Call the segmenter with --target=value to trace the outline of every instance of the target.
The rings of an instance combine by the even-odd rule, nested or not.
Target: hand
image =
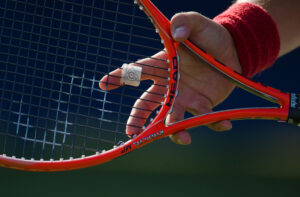
[[[181,79],[179,83],[179,92],[174,104],[173,113],[168,115],[166,122],[167,124],[183,120],[185,111],[198,115],[211,112],[213,108],[224,100],[234,89],[234,85],[220,74],[212,70],[201,62],[196,56],[183,47],[179,47],[180,61],[180,67]],[[238,59],[234,43],[229,32],[222,26],[196,12],[177,13],[171,20],[171,32],[175,41],[182,42],[188,39],[201,48],[205,50],[213,56],[238,72],[242,71]],[[142,126],[146,121],[134,117],[143,117],[147,118],[153,110],[158,107],[158,104],[145,101],[146,100],[151,100],[159,102],[163,100],[163,96],[146,93],[151,92],[161,93],[166,91],[164,87],[152,85],[147,92],[142,95],[136,102],[127,123],[129,125],[135,125]],[[148,73],[151,75],[142,75],[142,80],[150,79],[154,81],[154,84],[167,84],[167,79],[152,76],[168,76],[167,72],[163,70],[153,69],[150,67],[143,67],[143,73]],[[101,89],[114,89],[122,85],[118,77],[109,77],[105,76],[101,80],[99,84]],[[191,143],[191,137],[187,131],[181,131],[169,137],[173,142],[186,145]],[[213,130],[220,131],[229,130],[232,126],[230,120],[225,120],[207,126]],[[165,62],[149,59],[144,59],[137,62],[140,63],[152,65],[163,68],[169,67]],[[139,128],[127,126],[126,133],[130,135],[140,132]],[[161,52],[153,56],[162,59],[167,58],[165,53]],[[121,70],[118,69],[110,73],[110,75],[117,76],[121,76]],[[146,111],[137,110],[137,108],[150,109]],[[111,84],[118,84],[116,85],[107,85],[107,80]]]

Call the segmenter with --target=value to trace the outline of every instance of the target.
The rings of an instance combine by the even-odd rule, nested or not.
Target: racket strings
[[[8,68],[6,72],[10,74],[16,74],[24,77],[34,75],[32,74],[27,74],[13,71],[9,71]],[[34,69],[35,71],[39,71],[43,72],[45,71],[41,68],[36,68],[32,66],[28,65],[24,66],[22,64],[19,68],[21,67]],[[145,81],[145,83],[156,86],[165,87],[167,87],[167,85],[163,84],[156,84],[158,83],[151,84],[153,83],[149,81]],[[81,79],[84,76],[65,75],[63,76],[65,77]],[[150,94],[155,94],[160,95],[158,94],[160,93],[147,91],[136,89],[136,91],[140,91],[147,92]],[[149,75],[157,77],[164,79],[167,79],[167,77],[164,77],[151,74],[148,74]],[[90,79],[88,78],[84,80],[91,81],[92,83],[99,82],[94,80],[96,79]],[[45,79],[41,76],[31,76],[34,77],[37,79],[41,80]],[[72,84],[69,82],[65,82],[65,84],[77,86],[80,86],[77,84]],[[100,75],[104,75],[107,73],[103,72],[98,72],[96,74]],[[110,74],[108,75],[117,78],[122,78],[119,76]],[[54,71],[47,71],[47,73],[56,74],[56,72]],[[115,85],[117,86],[118,84],[111,83],[109,82],[104,82],[111,85]],[[113,66],[109,66],[113,69],[116,69],[120,67]],[[131,90],[133,89],[129,86],[125,86],[124,88],[131,89]],[[86,71],[93,72],[93,70],[87,69],[86,70]],[[101,90],[97,88],[93,91],[101,91]],[[65,67],[71,67],[67,65],[66,65]],[[4,63],[6,62],[1,62],[0,60],[0,63]],[[9,65],[11,64],[7,63],[5,64]],[[145,66],[147,65],[143,64],[141,65]],[[152,66],[151,67],[155,68],[157,67]],[[157,68],[159,69],[165,69],[163,68]],[[50,81],[52,80],[51,79],[47,79]],[[57,80],[53,80],[51,81],[56,81]],[[110,65],[106,65],[107,67]],[[135,64],[140,64],[138,63],[137,63]],[[143,74],[145,74],[148,75],[145,73]]]
[[[159,102],[154,101],[140,98],[136,96],[128,95],[117,93],[112,92],[112,93],[109,94],[120,96],[132,98],[136,100],[137,99],[143,100],[148,102],[160,104]],[[115,102],[111,102],[111,104],[117,104],[123,107],[133,108],[141,110],[148,111],[147,109],[137,108],[139,107],[133,107],[129,105],[117,103]],[[104,102],[104,100],[95,98],[91,98],[87,96],[83,95],[78,95],[78,97],[81,97],[86,99],[90,99],[96,101]],[[150,94],[152,94],[160,96],[164,96],[165,95],[158,92],[144,91],[143,92]],[[48,108],[44,106],[40,106],[36,104],[33,103],[30,105],[43,108],[49,110],[55,110],[57,109]],[[55,92],[60,93],[59,91],[48,88],[45,88],[45,90],[51,91]],[[81,86],[79,85],[68,83],[66,83],[64,84],[76,86],[79,88]],[[39,88],[37,87],[39,86],[30,84],[31,85],[26,85],[35,88]],[[14,90],[7,89],[9,90],[5,90],[5,92],[9,92],[14,93]],[[134,88],[127,86],[126,88],[130,90],[135,90]],[[97,91],[104,92],[98,88],[97,88],[93,91]],[[26,96],[30,96],[30,93],[22,93]],[[53,98],[49,98],[49,100],[54,101],[56,101],[57,100]],[[5,98],[2,99],[5,101],[9,101],[9,99]],[[64,91],[64,94],[68,95],[72,95],[70,94]],[[15,82],[17,86],[19,84],[24,85],[20,83],[18,83],[20,82]],[[130,114],[120,113],[120,114],[125,115],[129,115],[130,117]],[[91,108],[95,109],[95,110],[99,108],[93,107],[91,105]],[[37,96],[40,98],[46,98],[41,95],[42,96]],[[117,84],[114,84],[106,82],[108,84],[115,85]],[[78,106],[83,107],[85,106],[79,104]],[[13,101],[11,102],[18,103],[17,101]],[[88,87],[82,86],[83,88],[87,88]],[[143,91],[139,90],[137,91],[141,92]],[[112,111],[111,113],[117,113]]]
[[[147,17],[134,15],[127,13],[129,12],[124,12],[107,9],[97,8],[98,7],[89,6],[71,1],[66,1],[64,5],[69,5],[69,10],[67,9],[61,10],[54,7],[49,8],[46,4],[49,2],[39,2],[31,3],[27,1],[21,1],[14,5],[18,6],[23,5],[24,7],[28,6],[32,6],[38,8],[43,9],[47,8],[57,12],[60,14],[70,14],[70,15],[74,14],[74,6],[77,6],[77,10],[79,8],[80,12],[77,12],[76,15],[82,17],[93,17],[90,12],[89,14],[82,13],[82,10],[86,9],[93,12],[97,11],[103,13],[110,13],[114,15],[125,16],[135,19],[142,20],[143,25],[131,24],[129,26],[135,27],[152,32],[154,28],[150,27],[146,27],[144,24],[150,21]],[[68,20],[63,18],[56,18],[52,16],[47,16],[43,15],[43,19],[49,19],[60,22],[63,21],[73,24],[77,25],[77,23]],[[116,20],[111,20],[107,18],[101,17],[99,18],[103,21],[110,22],[114,24],[121,24],[129,27],[128,23],[121,22]],[[34,13],[30,13],[23,10],[18,9],[17,13],[26,15],[26,17],[30,16],[35,17],[37,16],[37,9]],[[151,37],[147,37],[142,35],[132,35],[127,33],[127,35],[134,37],[140,37],[144,39],[147,39],[156,41],[160,41],[160,39]],[[125,5],[133,8],[134,10],[136,6],[116,1],[105,0],[111,3],[116,3],[116,6]],[[16,7],[10,7],[6,6],[5,9],[6,12],[10,11],[16,13]],[[90,27],[90,24],[80,23],[81,27]],[[109,31],[115,33],[116,31],[109,29],[102,28],[101,30]],[[27,22],[20,19],[18,20],[24,24]],[[119,33],[126,34],[126,32],[116,32]],[[95,5],[96,1],[91,3]],[[103,1],[99,1],[100,5]],[[92,28],[100,28],[96,26]],[[160,48],[155,49],[160,51]],[[7,17],[5,20],[9,20]],[[150,47],[148,46],[142,46],[145,47]],[[135,45],[134,43],[131,44]],[[38,26],[40,25],[35,25]]]
[[[139,65],[156,69],[165,70],[167,70],[167,68],[158,67],[153,65],[146,64],[135,62],[135,64]],[[56,55],[59,57],[63,58],[67,58],[69,56],[64,56],[60,54],[56,54],[51,52],[44,52],[44,56],[45,55]],[[29,53],[30,52],[36,53],[43,54],[43,52],[37,51],[39,50],[29,49]],[[139,56],[141,58],[148,58],[148,56],[144,56],[133,53],[129,55]],[[25,56],[23,55],[18,55],[12,54],[11,57],[19,58],[21,56]],[[151,59],[156,60],[167,62],[166,60],[162,59],[155,58],[151,58]],[[10,44],[2,43],[2,46],[9,47],[10,47]],[[28,48],[20,46],[19,47],[19,48],[24,50],[28,50]],[[110,66],[113,68],[118,68],[117,66],[111,65],[104,65],[106,66]],[[113,58],[112,59],[116,61],[121,61],[121,59]],[[5,39],[9,37],[3,36],[1,34],[1,38],[4,39]],[[164,76],[154,75],[154,76],[162,78],[164,78]],[[26,57],[29,60],[35,60],[34,58]],[[99,55],[99,57],[104,58],[108,58],[105,56]],[[91,61],[87,60],[87,63],[94,63]],[[2,59],[0,63],[6,63],[8,62],[3,62],[3,60]],[[85,54],[82,52],[78,52],[83,54]],[[145,74],[147,75],[147,73],[142,73]],[[75,50],[73,50],[73,52],[75,52]],[[71,48],[70,51],[72,51],[72,50]],[[58,49],[60,49],[59,46]],[[98,64],[101,65],[101,63]],[[34,43],[37,44],[39,43]]]
[[[4,136],[22,140],[25,144],[23,144],[24,149],[23,150],[22,156],[26,155],[25,154],[24,150],[25,151],[26,141],[35,143],[35,145],[38,143],[42,144],[43,146],[48,145],[59,147],[64,147],[62,146],[69,148],[73,148],[78,150],[82,150],[82,146],[76,145],[70,145],[68,144],[55,142],[55,143],[47,141],[42,139],[42,140],[36,138],[32,139],[33,138],[28,138],[11,134],[7,134]],[[103,142],[108,143],[112,145],[116,144],[114,143],[116,142],[104,139],[99,139]],[[88,151],[96,152],[97,150],[97,149],[89,147],[84,148]],[[94,138],[86,136],[90,140],[99,140],[98,138]],[[77,137],[86,137],[82,135],[81,135],[77,135]],[[34,158],[34,153],[33,151],[32,158]],[[0,135],[5,135],[2,133],[0,133]],[[16,155],[16,154],[17,153],[13,154]],[[35,150],[37,149],[32,149]],[[41,158],[43,158],[42,156]],[[15,145],[16,147],[16,144]]]
[[[110,149],[129,139],[125,131],[127,126],[142,129],[141,125],[127,124],[128,117],[149,121],[149,118],[131,114],[132,109],[148,112],[153,111],[134,106],[135,101],[144,93],[163,97],[165,93],[146,90],[151,86],[166,88],[166,84],[154,83],[149,80],[143,81],[139,87],[124,86],[112,91],[106,91],[99,88],[99,81],[103,76],[120,67],[124,63],[134,63],[141,66],[164,71],[168,69],[157,66],[134,62],[139,59],[150,58],[155,61],[167,62],[163,59],[150,57],[162,48],[160,41],[147,17],[137,9],[131,0],[113,1],[109,0],[89,1],[80,0],[52,1],[4,1],[0,2],[0,13],[2,17],[0,31],[0,62],[1,66],[0,79],[0,154],[37,160],[78,158],[84,155],[92,155],[98,152]],[[167,80],[165,76],[158,76],[143,72],[143,74]],[[144,99],[140,100],[160,105],[160,102]]]

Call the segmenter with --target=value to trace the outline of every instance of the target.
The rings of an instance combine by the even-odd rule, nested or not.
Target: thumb
[[[230,34],[223,26],[208,18],[196,12],[185,12],[183,13],[179,13],[174,15],[171,20],[171,33],[174,40],[178,42],[183,42],[187,39],[191,41],[197,46],[203,49],[207,52],[221,61],[228,61],[228,57],[237,61],[238,63],[237,55],[235,51],[234,43]],[[240,68],[234,68],[237,70]]]
[[[182,42],[193,36],[198,34],[205,29],[207,25],[210,20],[204,16],[196,12],[185,12],[183,13],[178,13],[173,16],[171,20],[171,32],[174,40],[178,42]]]
[[[167,116],[166,123],[167,124],[174,123],[172,122],[177,122],[184,119],[184,116],[185,110],[184,106],[178,104],[173,106],[173,112]],[[191,142],[191,137],[189,133],[185,130],[183,130],[179,132],[171,135],[169,136],[172,141],[177,144],[184,145],[189,145]]]

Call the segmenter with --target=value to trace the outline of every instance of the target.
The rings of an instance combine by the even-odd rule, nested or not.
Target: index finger
[[[168,71],[167,54],[163,51],[162,51],[150,57],[143,59],[131,64],[142,68],[141,79],[141,81],[146,80],[152,80],[156,83],[158,83],[162,80],[164,80],[168,78]],[[122,73],[122,68],[118,68],[102,78],[99,83],[99,87],[103,90],[112,90],[124,85],[121,81]]]

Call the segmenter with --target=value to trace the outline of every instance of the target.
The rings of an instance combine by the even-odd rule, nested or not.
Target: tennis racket
[[[135,1],[131,0],[47,0],[43,1],[33,0],[20,1],[14,0],[1,0],[0,5],[0,70],[0,166],[21,170],[40,171],[59,171],[77,169],[100,164],[121,156],[154,141],[184,129],[210,124],[218,121],[232,119],[269,119],[292,123],[298,125],[300,120],[299,95],[286,93],[254,82],[240,75],[188,41],[182,44],[209,66],[229,79],[243,89],[278,105],[278,107],[234,109],[195,116],[169,125],[165,125],[165,118],[170,113],[178,91],[179,75],[179,60],[177,52],[178,44],[171,39],[169,20],[148,0]],[[136,105],[136,100],[142,100],[156,108],[155,112]],[[141,119],[145,126],[128,124],[127,119]],[[116,85],[113,80],[124,80],[125,85],[111,90],[107,87]],[[128,128],[138,129],[140,134],[129,136],[125,133]],[[104,87],[99,89],[99,80],[106,76],[111,79],[100,85]],[[108,73],[120,68],[122,77]],[[141,111],[141,115],[131,116],[131,110]],[[152,63],[137,61],[146,58]],[[154,82],[146,77],[161,79]],[[168,67],[155,66],[162,63]],[[151,56],[159,51],[158,55]]]

